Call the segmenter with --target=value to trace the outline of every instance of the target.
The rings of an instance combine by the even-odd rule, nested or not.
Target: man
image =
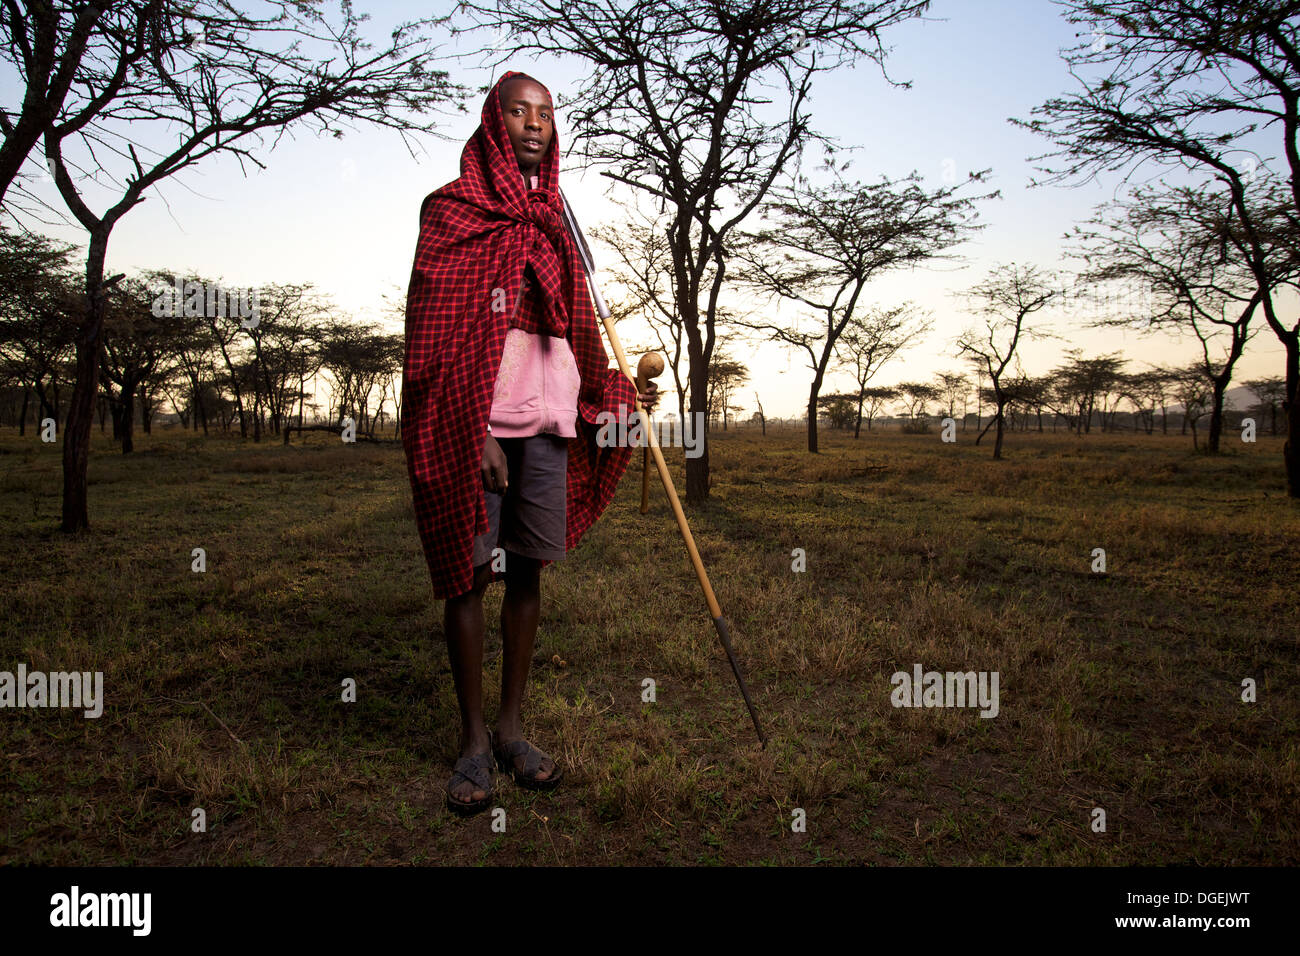
[[[522,738],[521,710],[540,610],[540,570],[574,546],[607,505],[631,457],[632,448],[600,448],[595,441],[601,414],[627,415],[636,395],[649,411],[657,401],[657,387],[637,396],[633,383],[617,369],[609,368],[577,250],[563,223],[553,105],[547,88],[525,74],[507,71],[486,97],[480,124],[462,152],[461,177],[426,197],[407,301],[402,433],[419,530],[436,597],[444,599],[445,634],[461,715],[460,755],[447,788],[448,809],[467,815],[491,805],[493,761],[530,789],[553,789],[563,772],[551,757]],[[501,618],[503,653],[501,706],[494,740],[482,714],[483,594],[489,582],[505,579]]]

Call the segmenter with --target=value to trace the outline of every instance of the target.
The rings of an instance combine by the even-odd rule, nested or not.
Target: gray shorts
[[[505,495],[483,490],[489,525],[487,532],[474,538],[473,563],[476,567],[491,561],[494,548],[531,558],[554,561],[565,557],[566,529],[566,487],[568,439],[547,433],[521,438],[496,438],[507,459],[508,486]]]

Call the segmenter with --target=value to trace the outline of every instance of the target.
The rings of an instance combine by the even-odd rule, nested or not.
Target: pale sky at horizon
[[[939,371],[962,368],[951,342],[973,319],[953,293],[975,285],[995,263],[1016,260],[1049,269],[1069,267],[1063,233],[1092,215],[1096,204],[1114,197],[1120,175],[1088,186],[1027,188],[1034,171],[1028,157],[1049,151],[1048,141],[1010,125],[1008,117],[1027,118],[1043,100],[1076,88],[1058,51],[1076,42],[1072,28],[1050,0],[936,1],[925,21],[912,21],[886,33],[889,76],[913,84],[911,91],[892,88],[870,62],[815,78],[811,111],[815,128],[859,149],[849,176],[868,181],[919,171],[928,190],[943,185],[946,167],[964,179],[968,171],[993,167],[983,192],[1001,188],[1004,197],[980,205],[982,230],[954,251],[967,259],[884,276],[867,287],[864,305],[891,306],[908,299],[933,313],[935,331],[884,369],[873,385],[930,378]],[[383,295],[404,297],[414,251],[420,202],[430,191],[456,178],[462,146],[478,124],[481,97],[474,95],[467,113],[437,118],[444,140],[419,133],[422,152],[412,159],[396,131],[361,127],[339,139],[298,132],[272,149],[255,150],[266,171],[250,166],[246,179],[233,157],[215,158],[148,193],[149,199],[124,217],[113,232],[108,254],[109,272],[167,268],[219,278],[227,288],[264,283],[311,282],[348,314],[400,332],[399,322],[383,318]],[[1191,361],[1198,353],[1194,338],[1082,329],[1058,312],[1039,315],[1070,341],[1028,342],[1020,350],[1026,372],[1037,375],[1065,361],[1065,349],[1078,346],[1089,356],[1120,351],[1137,366]],[[771,343],[745,353],[769,418],[802,415],[810,377],[803,357]],[[576,171],[561,160],[562,185],[585,229],[616,221],[610,181],[594,170]],[[1235,380],[1283,374],[1283,350],[1260,316]],[[503,66],[534,74],[558,96],[578,89],[582,64],[575,58],[520,59]],[[357,0],[356,9],[372,14],[362,33],[383,44],[395,22],[449,7],[445,2],[417,8],[387,0]],[[495,74],[451,64],[454,79],[471,87],[492,84]],[[624,345],[652,341],[644,324],[629,322],[618,327]],[[84,231],[76,227],[45,228],[46,235],[84,247]],[[28,189],[63,208],[52,183],[29,182]],[[850,387],[849,373],[829,377],[822,394]],[[1266,157],[1280,158],[1280,135],[1261,138]],[[0,88],[6,106],[16,102],[12,76],[3,75]],[[744,419],[753,411],[753,384],[740,390]],[[1284,316],[1294,315],[1295,297],[1278,298]],[[562,110],[556,115],[562,143],[569,144]],[[612,253],[596,245],[597,264],[611,262]],[[660,408],[676,409],[676,397],[667,397]]]

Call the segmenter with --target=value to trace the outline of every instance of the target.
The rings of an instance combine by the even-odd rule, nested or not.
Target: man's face
[[[554,132],[552,104],[549,96],[543,87],[533,81],[524,79],[511,79],[499,88],[504,121],[521,171],[526,174],[535,173],[551,144]]]

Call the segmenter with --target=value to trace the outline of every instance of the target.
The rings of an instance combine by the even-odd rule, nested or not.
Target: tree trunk
[[[996,427],[995,442],[993,456],[994,460],[1000,460],[1002,456],[1003,435],[1004,431],[1003,423],[1004,421],[1003,406],[1000,402],[997,407],[996,418]]]
[[[810,389],[808,407],[808,449],[810,453],[817,454],[819,449],[817,421],[817,401],[824,374],[824,362],[816,371]]]
[[[395,413],[394,417],[395,427],[395,437],[400,440],[402,437],[403,417],[402,419],[403,411],[402,396],[394,383],[393,389],[395,401]],[[300,398],[300,406],[299,417],[301,421],[302,412]],[[671,430],[671,421],[669,425]]]
[[[708,427],[705,403],[707,399],[707,381],[708,369],[704,362],[692,359],[690,366],[691,395],[690,422],[692,432],[701,432],[692,436],[692,441],[697,442],[701,454],[694,458],[687,456],[685,461],[687,499],[698,504],[709,499],[709,444],[707,438]],[[694,427],[697,421],[701,422],[698,428]],[[683,428],[688,422],[684,421]]]
[[[818,440],[818,429],[816,403],[815,395],[809,401],[807,409],[808,422],[807,431],[807,439],[808,451],[813,454],[819,453]]]
[[[46,394],[46,390],[38,378],[33,386],[38,396],[38,425],[40,420],[46,417],[54,417],[57,423],[58,416],[55,414]]]
[[[257,372],[257,367],[255,362],[254,366],[253,383],[253,424],[254,432],[253,439],[255,443],[260,443],[262,430],[261,425],[262,414],[261,407],[261,395]]]
[[[73,533],[88,528],[87,477],[91,426],[93,421],[93,404],[97,391],[99,366],[104,345],[102,330],[105,309],[103,273],[109,230],[103,227],[91,232],[87,258],[86,277],[87,310],[83,323],[76,336],[76,379],[70,399],[63,448],[63,486],[61,528],[65,533]]]
[[[247,438],[247,418],[245,414],[242,393],[237,376],[224,341],[218,338],[219,344],[226,367],[231,379],[231,389],[234,393],[236,408],[239,417],[241,438]],[[228,423],[225,430],[229,430]]]
[[[1223,426],[1223,411],[1224,395],[1226,388],[1226,380],[1222,382],[1216,377],[1213,381],[1213,397],[1211,418],[1207,443],[1207,451],[1211,454],[1218,454],[1220,450],[1220,438]]]
[[[1300,498],[1300,393],[1300,338],[1289,335],[1284,342],[1286,350],[1286,383],[1283,407],[1287,428],[1283,451],[1289,497]]]
[[[134,397],[135,387],[133,383],[127,382],[123,387],[120,399],[120,408],[121,442],[123,454],[129,454],[133,452]]]
[[[292,409],[290,408],[287,413],[285,426],[283,430],[283,444],[287,447],[290,443],[290,436],[292,429]],[[298,396],[299,409],[298,422],[300,427],[302,424],[302,415],[301,411],[302,395],[304,386],[303,377],[300,368],[300,386]]]

